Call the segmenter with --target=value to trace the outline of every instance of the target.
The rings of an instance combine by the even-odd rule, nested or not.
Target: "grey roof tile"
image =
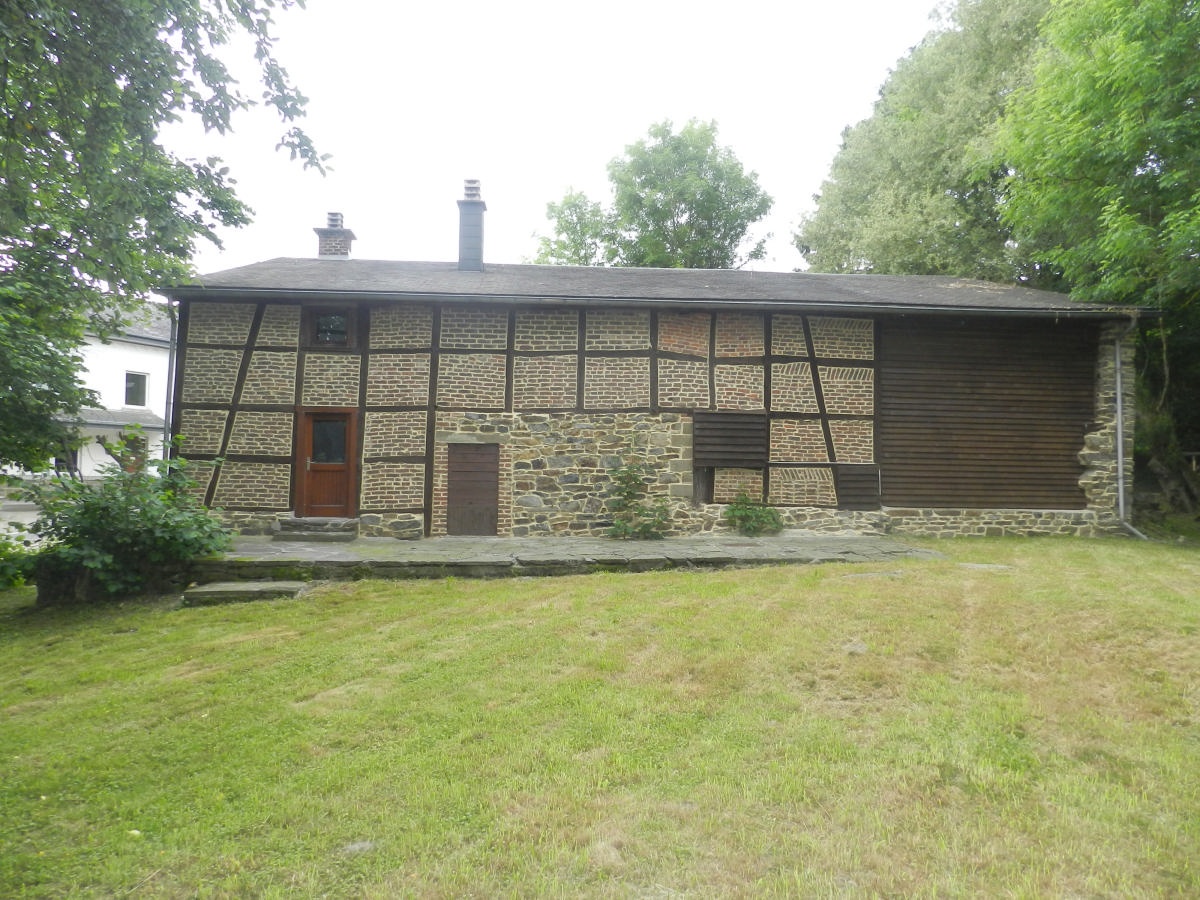
[[[493,299],[510,302],[713,307],[728,304],[766,308],[796,308],[838,311],[952,311],[1039,315],[1129,316],[1133,307],[1105,307],[1072,301],[1067,295],[1028,288],[946,276],[846,275],[720,270],[583,267],[527,265],[488,265],[483,272],[459,271],[455,263],[293,258],[279,258],[198,277],[194,284],[164,289],[167,295],[178,298],[220,295],[234,299],[270,294],[297,299],[328,294],[359,298],[392,299],[421,298],[463,300]]]

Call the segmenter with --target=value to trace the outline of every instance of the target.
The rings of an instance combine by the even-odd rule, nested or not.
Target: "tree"
[[[548,203],[547,216],[554,224],[554,238],[541,237],[537,262],[554,264],[702,268],[736,268],[765,255],[765,237],[745,248],[750,227],[770,211],[773,199],[760,188],[756,172],[747,172],[730,148],[717,145],[717,124],[691,121],[676,134],[668,120],[651,126],[647,138],[626,147],[625,156],[611,160],[607,172],[613,191],[613,207],[607,211],[580,192],[569,192],[561,203]]]
[[[293,88],[273,55],[272,14],[304,0],[75,0],[10,0],[0,6],[0,359],[0,460],[39,469],[59,447],[65,430],[58,421],[92,400],[78,381],[76,351],[88,330],[105,337],[121,325],[121,315],[158,283],[183,281],[190,275],[189,259],[200,237],[219,244],[214,227],[245,225],[251,212],[237,199],[229,173],[217,160],[182,160],[165,149],[157,136],[160,126],[192,115],[208,129],[225,134],[235,113],[255,102],[238,92],[217,53],[236,33],[250,36],[261,72],[264,99],[289,125],[302,115],[305,98]],[[291,125],[279,142],[306,165],[322,169],[322,162],[305,133]]]
[[[555,223],[555,238],[541,237],[537,262],[545,264],[564,264],[588,266],[612,265],[615,261],[616,249],[610,219],[598,202],[591,201],[583,192],[569,190],[561,203],[547,203],[547,218]]]
[[[1016,275],[1010,254],[1008,228],[1000,219],[998,203],[1005,173],[991,163],[992,130],[1008,96],[1029,78],[1038,41],[1036,28],[1050,0],[962,0],[944,23],[902,59],[884,85],[871,117],[846,130],[813,214],[804,219],[794,241],[813,271],[906,274],[949,274],[1007,281]]]
[[[1160,410],[1170,412],[1184,441],[1200,447],[1200,413],[1194,400],[1200,368],[1195,352],[1200,340],[1200,157],[1200,7],[1189,0],[1074,0],[1055,3],[1043,25],[1044,48],[1039,55],[1035,81],[1012,98],[999,130],[998,157],[1009,169],[1003,214],[1025,263],[1061,271],[1075,297],[1096,302],[1154,304],[1163,310],[1162,324],[1150,337],[1161,339],[1168,352],[1148,355]],[[1154,452],[1170,457],[1173,440],[1166,429]]]

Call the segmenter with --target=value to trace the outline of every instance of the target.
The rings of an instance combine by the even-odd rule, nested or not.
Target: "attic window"
[[[305,332],[308,346],[318,348],[345,348],[354,346],[354,315],[352,309],[340,308],[331,309],[330,308],[309,310]]]

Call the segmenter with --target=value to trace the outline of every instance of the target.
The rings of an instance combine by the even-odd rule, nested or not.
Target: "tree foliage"
[[[237,199],[229,173],[217,159],[181,159],[165,148],[157,135],[164,124],[195,116],[208,129],[226,133],[236,112],[257,102],[239,91],[218,53],[235,36],[249,36],[262,75],[262,102],[276,109],[288,126],[279,143],[310,167],[323,165],[307,136],[291,124],[302,114],[305,98],[292,87],[273,53],[272,15],[303,0],[75,0],[10,0],[0,6],[0,320],[0,356],[28,355],[30,360],[0,365],[0,460],[38,468],[56,448],[61,435],[53,414],[70,414],[90,400],[77,381],[74,353],[88,330],[104,335],[118,328],[123,311],[157,284],[182,281],[190,275],[189,261],[198,238],[217,242],[214,227],[245,225],[251,212]]]
[[[1047,44],[1039,57],[1035,82],[1013,98],[1001,130],[1001,158],[1011,167],[1003,216],[1013,227],[1022,252],[1034,260],[1061,268],[1077,297],[1108,302],[1190,303],[1200,285],[1200,5],[1178,0],[1081,0],[1056,3],[1042,31]]]
[[[1043,43],[1033,83],[1012,98],[1000,127],[998,156],[1010,169],[1002,212],[1026,264],[1060,270],[1075,297],[1096,302],[1158,305],[1164,318],[1149,336],[1161,340],[1163,352],[1147,354],[1148,372],[1156,387],[1159,410],[1170,411],[1178,433],[1189,446],[1200,446],[1200,409],[1194,401],[1200,380],[1200,207],[1200,5],[1188,0],[1144,0],[1135,4],[1116,0],[1057,1],[1043,24]],[[1169,458],[1175,438],[1170,429],[1159,430],[1169,438],[1148,449]]]
[[[812,270],[823,272],[909,274],[950,274],[1006,281],[1015,273],[1008,249],[1008,229],[1000,220],[997,201],[1003,182],[1003,172],[988,164],[993,127],[1009,94],[1028,79],[1037,42],[1037,25],[1050,0],[964,0],[953,9],[943,27],[934,30],[900,62],[883,87],[871,117],[847,129],[817,201],[817,210],[803,220],[794,240]]]
[[[609,162],[608,175],[613,191],[612,209],[606,210],[580,192],[569,192],[561,203],[548,203],[547,216],[554,225],[554,237],[541,237],[537,262],[551,264],[702,268],[736,268],[765,255],[765,239],[749,240],[750,228],[770,211],[773,200],[759,185],[756,172],[747,172],[730,148],[717,145],[717,124],[691,121],[676,134],[669,120],[651,126],[648,137],[626,147],[625,155]]]
[[[1153,387],[1142,413],[1161,417],[1153,428],[1141,428],[1142,449],[1168,456],[1177,433],[1187,446],[1200,446],[1200,408],[1193,399],[1200,382],[1200,264],[1200,3],[1184,0],[960,0],[946,24],[911,51],[884,85],[872,117],[847,130],[814,214],[804,221],[795,241],[817,271],[964,275],[1069,290],[1078,300],[1161,306],[1162,323],[1144,331],[1145,383]]]

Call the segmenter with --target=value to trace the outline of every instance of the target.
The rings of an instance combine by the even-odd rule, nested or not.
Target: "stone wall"
[[[654,470],[649,493],[687,505],[691,494],[691,419],[676,413],[570,413],[438,413],[435,433],[434,474],[434,509],[432,534],[444,534],[448,443],[495,443],[500,445],[500,534],[515,536],[550,534],[602,535],[612,523],[607,504],[611,470],[633,459],[643,461]]]
[[[1121,365],[1122,419],[1125,456],[1123,473],[1126,497],[1126,519],[1132,515],[1133,453],[1136,394],[1136,375],[1134,364],[1136,343],[1125,323],[1114,323],[1105,327],[1101,333],[1096,363],[1096,427],[1087,434],[1078,457],[1085,469],[1079,480],[1089,506],[1104,527],[1115,528],[1120,524],[1119,495],[1119,462],[1117,452],[1118,413],[1117,402],[1117,365]]]

